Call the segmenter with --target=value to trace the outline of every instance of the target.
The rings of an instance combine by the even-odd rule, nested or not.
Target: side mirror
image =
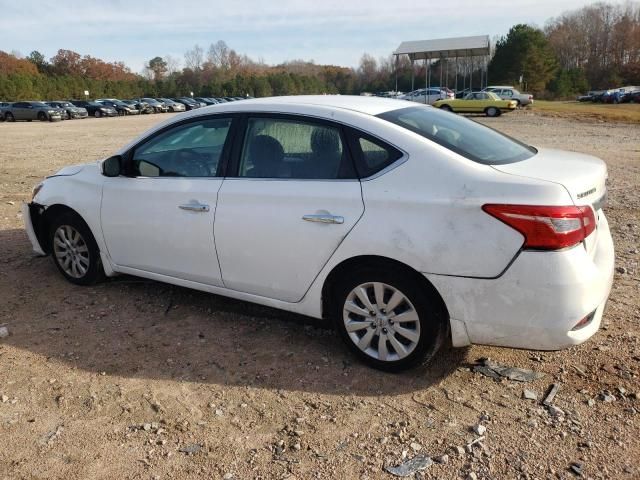
[[[122,158],[119,154],[105,159],[102,164],[102,174],[107,177],[116,177],[121,174],[122,166]]]

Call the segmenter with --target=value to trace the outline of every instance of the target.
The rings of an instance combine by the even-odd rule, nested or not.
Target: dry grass
[[[536,100],[532,108],[542,114],[561,117],[574,117],[587,118],[597,120],[622,122],[633,123],[640,123],[640,104],[596,104],[588,102],[564,101],[538,101]]]

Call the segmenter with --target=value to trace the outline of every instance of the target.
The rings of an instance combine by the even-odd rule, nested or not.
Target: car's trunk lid
[[[595,157],[583,154],[552,149],[539,149],[537,154],[527,160],[501,165],[494,165],[495,169],[509,174],[549,181],[563,185],[576,205],[594,205],[596,211],[601,208],[600,203],[606,192],[605,184],[607,176],[606,164],[601,160]]]

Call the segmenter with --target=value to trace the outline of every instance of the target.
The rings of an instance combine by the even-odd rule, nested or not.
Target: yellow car
[[[501,115],[502,113],[511,111],[517,109],[517,101],[513,100],[502,100],[499,96],[492,92],[470,92],[462,99],[449,99],[436,101],[432,106],[457,113],[484,113],[490,117],[495,117]]]

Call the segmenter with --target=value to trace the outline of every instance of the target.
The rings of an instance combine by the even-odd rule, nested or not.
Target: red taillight
[[[593,209],[589,206],[541,206],[498,204],[487,204],[482,207],[484,211],[518,231],[525,237],[523,248],[553,250],[568,247],[581,242],[595,230],[596,221]]]

